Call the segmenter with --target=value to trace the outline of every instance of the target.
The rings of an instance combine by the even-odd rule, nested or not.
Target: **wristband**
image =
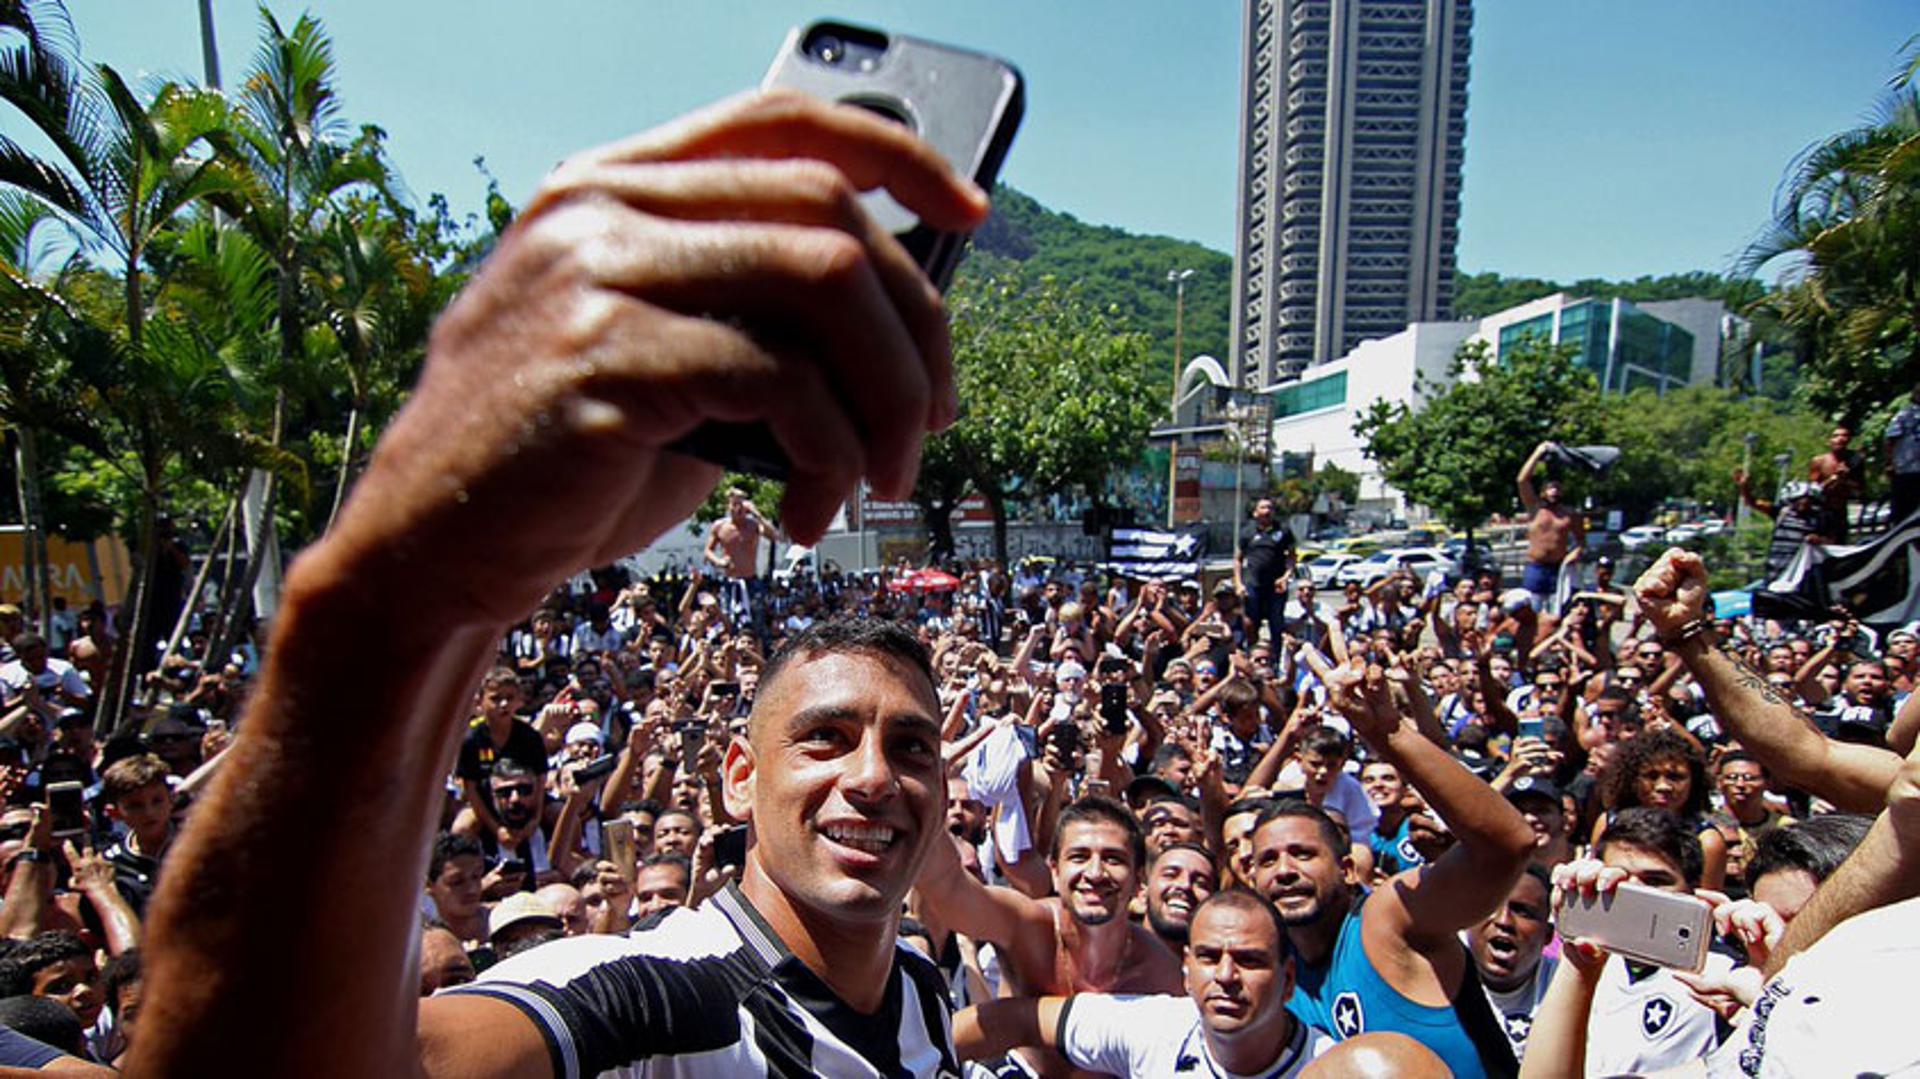
[[[1715,619],[1703,615],[1684,624],[1671,634],[1662,634],[1658,636],[1660,643],[1667,648],[1673,648],[1689,640],[1711,634],[1715,626]]]

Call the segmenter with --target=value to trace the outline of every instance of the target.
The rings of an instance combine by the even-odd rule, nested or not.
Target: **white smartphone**
[[[1584,938],[1622,956],[1670,969],[1697,972],[1703,969],[1712,934],[1710,905],[1692,896],[1623,882],[1612,893],[1589,900],[1569,891],[1556,919],[1556,928],[1563,939]]]

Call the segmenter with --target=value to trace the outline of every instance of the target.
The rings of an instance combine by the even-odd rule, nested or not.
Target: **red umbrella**
[[[908,575],[904,580],[909,589],[917,593],[946,592],[956,591],[962,582],[955,576],[934,568],[925,568]]]

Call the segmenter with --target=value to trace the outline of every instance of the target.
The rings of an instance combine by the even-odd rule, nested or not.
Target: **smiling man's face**
[[[1073,820],[1062,827],[1058,855],[1053,866],[1054,886],[1068,912],[1083,925],[1100,925],[1124,915],[1137,887],[1138,875],[1129,834],[1121,825],[1103,819]]]
[[[799,916],[815,915],[834,921],[871,921],[895,918],[935,839],[943,840],[946,794],[940,750],[937,701],[927,676],[910,662],[880,653],[845,651],[797,657],[761,687],[748,737],[731,743],[725,767],[728,810],[751,821],[746,879],[770,882]]]

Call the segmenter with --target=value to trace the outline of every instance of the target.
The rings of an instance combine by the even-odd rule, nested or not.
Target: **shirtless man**
[[[760,583],[758,571],[758,548],[761,537],[773,539],[777,532],[760,514],[743,490],[738,487],[727,490],[728,516],[714,524],[709,532],[704,554],[707,561],[722,571],[727,578],[726,597],[727,614],[737,625],[750,624],[759,628],[756,592]]]
[[[1860,494],[1861,484],[1857,454],[1849,449],[1853,433],[1850,427],[1842,423],[1833,429],[1827,441],[1828,451],[1813,458],[1809,464],[1808,480],[1819,489],[1824,513],[1822,532],[1831,543],[1846,543],[1848,527],[1846,510],[1848,501]]]
[[[1584,544],[1584,522],[1579,513],[1562,502],[1564,491],[1560,481],[1549,479],[1537,493],[1532,477],[1541,460],[1556,444],[1543,442],[1536,446],[1518,474],[1517,485],[1523,508],[1528,515],[1528,560],[1521,587],[1533,595],[1536,609],[1546,613],[1555,613],[1552,609],[1563,569],[1579,560]]]
[[[1144,859],[1144,836],[1125,807],[1103,798],[1085,798],[1062,809],[1048,857],[1056,896],[1036,900],[1010,888],[986,886],[964,871],[951,846],[936,850],[918,884],[921,905],[943,924],[982,943],[992,943],[1000,954],[1007,994],[1024,997],[1100,992],[1120,994],[1182,993],[1181,961],[1151,930],[1128,920],[1127,907],[1137,888]],[[1065,1074],[1064,1061],[1056,1054],[1033,1049],[1023,1051],[1045,1074]]]

